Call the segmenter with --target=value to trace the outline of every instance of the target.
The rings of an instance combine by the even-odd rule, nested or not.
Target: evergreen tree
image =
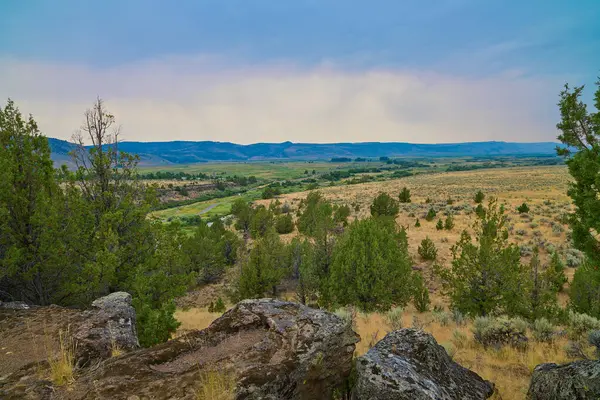
[[[266,294],[272,295],[276,295],[276,287],[286,274],[287,259],[284,247],[277,233],[271,228],[255,242],[247,260],[242,266],[238,284],[238,291],[237,295],[238,299],[258,298],[262,297]]]
[[[493,312],[513,313],[518,305],[524,303],[523,297],[526,291],[524,277],[526,272],[520,262],[520,250],[515,244],[508,244],[508,232],[506,228],[506,217],[498,207],[495,199],[491,199],[488,208],[474,225],[475,242],[465,230],[462,234],[460,239],[452,248],[453,261],[450,268],[438,268],[437,272],[441,277],[445,293],[450,297],[452,307],[466,314],[477,316],[486,316]]]
[[[437,250],[435,245],[433,241],[427,236],[426,238],[422,240],[420,245],[418,248],[418,254],[425,260],[435,260],[437,257]]]
[[[263,236],[274,227],[274,217],[272,211],[268,209],[262,205],[260,205],[253,209],[252,208],[250,223],[250,234],[253,239],[256,239]]]
[[[399,195],[399,199],[400,203],[410,203],[411,201],[411,195],[410,191],[407,187],[403,187]]]
[[[422,274],[418,272],[413,272],[413,301],[414,305],[418,312],[428,312],[430,305],[429,291],[425,285],[424,280]]]
[[[541,265],[539,259],[539,250],[536,246],[529,266],[529,277],[527,292],[529,300],[527,304],[528,308],[522,315],[534,321],[540,318],[551,318],[556,315],[558,309],[557,296],[557,292],[553,286],[552,282],[548,279],[548,275],[541,272]]]
[[[443,230],[444,228],[444,224],[442,220],[443,219],[438,219],[438,221],[436,225],[436,229],[439,230]]]
[[[429,222],[430,222],[435,218],[437,214],[435,210],[434,210],[432,206],[428,211],[428,212],[425,219]]]
[[[275,227],[276,231],[280,234],[286,234],[291,233],[294,229],[294,225],[292,217],[290,214],[284,214],[277,216],[275,220]]]
[[[452,214],[448,215],[444,223],[444,229],[448,230],[452,230],[454,227],[454,220]]]
[[[484,193],[480,190],[475,194],[474,199],[475,203],[480,204],[482,203],[485,197]]]
[[[558,252],[554,251],[551,258],[550,263],[547,268],[546,272],[547,278],[551,283],[552,287],[558,292],[561,292],[563,289],[563,285],[567,282],[567,278],[565,274],[565,267],[558,254]]]
[[[375,198],[370,208],[371,215],[375,217],[381,216],[384,217],[390,217],[394,218],[398,215],[399,209],[398,202],[386,193],[382,192]]]
[[[316,255],[315,247],[309,240],[301,240],[295,237],[288,246],[288,251],[289,263],[292,276],[297,282],[296,290],[296,294],[299,302],[306,305],[311,299],[315,298],[319,291],[319,273]]]
[[[333,228],[333,209],[330,203],[318,192],[310,192],[304,202],[304,208],[299,217],[297,222],[298,230],[302,233],[313,238],[327,234],[325,233]]]
[[[416,227],[420,227],[421,225],[419,219],[417,218],[414,226]]]
[[[576,210],[569,218],[569,222],[575,247],[584,252],[588,260],[576,271],[570,289],[571,305],[577,312],[584,313],[600,318],[600,272],[598,268],[600,261],[600,241],[597,235],[600,230],[600,183],[598,179],[600,175],[600,78],[593,98],[596,112],[588,112],[586,104],[580,99],[585,87],[581,86],[571,89],[567,84],[560,94],[559,108],[562,120],[556,126],[562,133],[557,137],[565,146],[557,149],[558,154],[565,157],[569,172],[573,179],[568,191]]]
[[[404,306],[411,297],[411,261],[408,252],[406,232],[397,230],[395,223],[387,219],[372,218],[353,222],[342,236],[334,249],[333,262],[331,266],[331,276],[329,281],[332,296],[338,305],[354,305],[365,311],[380,310],[389,310],[392,305]]]

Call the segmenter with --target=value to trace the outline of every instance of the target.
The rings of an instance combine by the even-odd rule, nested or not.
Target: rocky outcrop
[[[532,400],[568,400],[600,399],[600,360],[583,360],[561,365],[551,363],[541,364],[536,367],[533,373],[528,393],[528,398]]]
[[[116,351],[125,352],[138,347],[136,328],[135,311],[131,304],[131,297],[128,293],[118,292],[95,300],[89,310],[83,310],[52,306],[45,307],[31,306],[18,302],[4,303],[0,305],[0,354],[0,378],[12,372],[28,366],[36,367],[59,355],[62,338],[75,348],[74,354],[78,367],[86,366],[110,357]]]
[[[417,329],[402,329],[388,334],[363,356],[356,360],[357,380],[353,395],[353,400],[424,400],[428,399],[445,400],[456,399],[467,400],[486,399],[494,393],[494,385],[484,380],[475,373],[452,361],[443,347],[439,345],[431,335]]]
[[[294,303],[268,299],[242,301],[204,330],[192,332],[152,348],[136,350],[81,371],[76,381],[69,389],[53,387],[54,397],[39,396],[39,398],[90,399],[196,399],[198,390],[209,372],[233,376],[236,382],[236,399],[330,399],[335,388],[341,386],[351,371],[353,353],[358,337],[347,323],[333,314]],[[0,398],[19,398],[25,394],[25,389],[19,387],[23,377],[15,375],[4,384],[0,383]],[[29,385],[31,389],[42,387],[38,381]]]
[[[116,292],[92,302],[91,309],[84,312],[82,316],[83,322],[76,329],[73,335],[75,346],[75,354],[77,366],[82,367],[97,361],[110,358],[113,354],[132,350],[139,347],[136,328],[136,317],[135,310],[132,305],[132,298],[130,294],[125,292]]]

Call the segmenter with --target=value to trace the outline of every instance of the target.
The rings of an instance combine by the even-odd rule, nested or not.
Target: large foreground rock
[[[132,350],[139,346],[136,328],[136,317],[135,310],[132,305],[132,298],[130,294],[125,292],[116,292],[92,302],[91,309],[84,312],[82,316],[83,321],[77,328],[73,336],[75,344],[75,354],[78,367],[86,366],[100,360],[109,358],[115,353]]]
[[[357,381],[353,396],[355,400],[443,400],[458,399],[465,400],[486,399],[494,393],[494,385],[484,380],[475,373],[452,361],[443,347],[439,345],[431,335],[417,329],[402,329],[388,334],[363,356],[357,359]]]
[[[600,360],[586,360],[560,365],[551,363],[541,364],[536,367],[533,373],[530,386],[528,393],[528,398],[532,400],[568,400],[600,399]]]
[[[131,297],[128,293],[118,292],[95,300],[89,310],[83,310],[52,306],[45,307],[29,306],[23,303],[0,303],[0,384],[2,377],[27,366],[38,366],[59,355],[61,343],[59,337],[75,348],[75,361],[80,366],[91,365],[112,355],[114,350],[125,352],[138,347],[135,312],[131,304]]]
[[[329,399],[335,388],[341,386],[351,370],[353,354],[358,337],[347,323],[333,314],[294,303],[268,299],[243,301],[214,322],[205,330],[193,332],[152,348],[133,351],[127,354],[109,359],[98,365],[84,370],[69,389],[54,388],[53,398],[41,389],[39,383],[30,385],[30,390],[38,390],[39,398],[82,399],[196,399],[202,382],[210,371],[226,375],[233,374],[237,383],[236,399]],[[15,378],[4,393],[6,397],[18,398],[26,392],[17,390],[20,378]],[[0,382],[0,399],[4,395]]]

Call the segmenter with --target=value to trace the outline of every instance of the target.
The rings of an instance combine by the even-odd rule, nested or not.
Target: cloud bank
[[[438,143],[493,140],[516,141],[549,141],[555,139],[556,99],[562,83],[551,77],[530,77],[511,72],[485,77],[472,78],[440,73],[397,69],[346,70],[335,65],[322,64],[314,67],[299,67],[288,63],[242,66],[212,57],[176,57],[152,60],[102,69],[70,64],[47,63],[14,59],[0,59],[0,94],[14,99],[24,113],[32,113],[47,136],[68,139],[81,124],[84,110],[89,107],[97,96],[101,96],[122,127],[122,140],[134,141],[211,140],[244,143],[289,141],[324,143],[329,142],[400,141],[420,143]]]

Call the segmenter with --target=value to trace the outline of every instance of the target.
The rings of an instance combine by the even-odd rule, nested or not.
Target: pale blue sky
[[[68,137],[83,109],[99,93],[123,120],[130,139],[220,139],[240,142],[263,141],[333,141],[342,140],[463,141],[466,134],[480,140],[554,139],[556,96],[563,82],[592,84],[600,71],[600,1],[506,0],[359,1],[341,0],[188,0],[170,1],[144,0],[3,0],[0,9],[0,94],[13,97],[41,120],[51,136]],[[152,122],[143,119],[150,113]]]

